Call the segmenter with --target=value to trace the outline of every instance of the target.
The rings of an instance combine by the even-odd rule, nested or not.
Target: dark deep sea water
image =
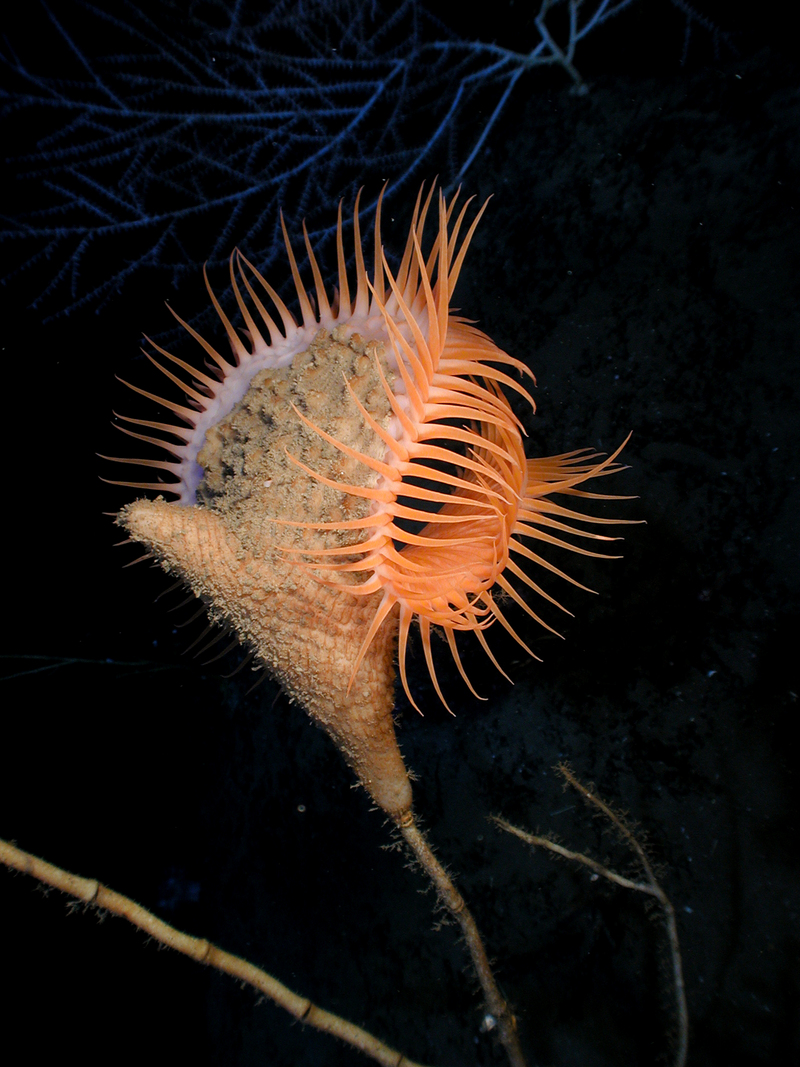
[[[496,813],[631,874],[631,858],[551,770],[564,758],[642,833],[677,913],[691,1023],[690,1065],[793,1063],[800,1055],[800,858],[798,854],[798,611],[800,595],[797,354],[800,341],[800,67],[763,24],[718,57],[701,40],[680,66],[680,36],[644,49],[586,43],[587,96],[571,96],[559,71],[523,79],[465,181],[467,193],[494,197],[474,239],[455,304],[538,375],[537,417],[528,421],[530,455],[589,446],[609,452],[632,430],[625,471],[607,489],[639,497],[605,509],[648,523],[624,529],[623,559],[612,562],[555,559],[600,595],[545,584],[573,612],[560,643],[520,617],[518,626],[544,663],[533,663],[499,634],[492,645],[517,684],[512,688],[476,653],[474,673],[488,704],[471,699],[441,649],[439,677],[459,712],[454,720],[437,708],[419,649],[412,672],[423,720],[398,696],[398,736],[415,782],[416,808],[478,919],[533,1063],[583,1067],[668,1063],[672,1022],[662,927],[640,899],[502,837],[485,819]],[[3,288],[5,393],[8,415],[4,539],[7,603],[0,731],[0,834],[55,863],[108,883],[177,925],[252,960],[319,1004],[360,1023],[416,1060],[445,1067],[504,1062],[480,1027],[480,1004],[451,927],[432,929],[433,899],[399,853],[331,744],[268,680],[252,691],[249,671],[226,680],[236,658],[204,666],[182,652],[201,624],[175,629],[193,610],[170,612],[163,573],[130,562],[107,517],[126,497],[99,482],[98,452],[125,453],[107,428],[112,408],[136,413],[112,375],[140,381],[139,332],[166,329],[165,297],[181,309],[202,294],[199,270],[194,294],[149,287],[143,276],[98,315],[87,309],[43,324],[20,281]],[[65,898],[0,872],[4,1024],[45,1054],[240,1065],[339,1067],[360,1062],[357,1054],[295,1024],[229,979],[148,945],[120,921],[67,912]],[[395,253],[408,215],[408,194],[392,209]]]

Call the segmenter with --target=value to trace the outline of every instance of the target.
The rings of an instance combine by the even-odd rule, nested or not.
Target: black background
[[[551,770],[561,758],[640,828],[678,914],[691,1022],[690,1064],[794,1062],[800,1052],[797,736],[798,538],[797,436],[799,72],[773,10],[703,8],[730,37],[715,51],[712,34],[695,25],[683,65],[683,17],[670,6],[641,3],[596,33],[575,58],[592,91],[575,97],[562,71],[532,72],[522,79],[464,185],[480,199],[495,194],[466,263],[455,303],[538,375],[538,415],[528,422],[530,455],[589,446],[609,451],[634,431],[614,491],[638,496],[607,511],[648,522],[625,530],[624,558],[610,563],[557,560],[600,594],[547,586],[576,617],[560,619],[564,643],[518,620],[543,663],[531,663],[498,634],[493,647],[517,684],[512,688],[476,654],[473,674],[488,703],[472,701],[440,649],[440,677],[458,712],[454,720],[436,706],[419,649],[411,669],[424,720],[398,695],[398,738],[416,781],[416,807],[479,920],[533,1062],[572,1065],[668,1062],[672,1027],[663,928],[643,900],[506,840],[485,819],[494,812],[631,872],[630,858]],[[97,315],[91,308],[47,320],[28,305],[37,279],[17,278],[2,288],[7,457],[4,472],[5,641],[0,728],[0,833],[36,854],[123,891],[178,926],[250,959],[317,1003],[360,1023],[419,1061],[444,1065],[503,1062],[480,1025],[480,1003],[452,928],[432,929],[433,899],[399,853],[384,849],[392,836],[325,737],[268,680],[252,691],[249,671],[226,679],[237,658],[205,667],[182,652],[201,624],[177,628],[192,609],[170,613],[162,572],[136,565],[106,516],[127,498],[97,479],[108,472],[95,453],[122,451],[108,426],[112,408],[138,413],[113,374],[140,381],[139,332],[167,329],[163,302],[202,299],[199,274],[195,293],[168,293],[139,278]],[[41,1052],[117,1060],[123,1055],[224,1064],[346,1065],[358,1054],[295,1024],[230,980],[154,947],[120,921],[67,912],[65,897],[8,874],[2,876],[3,1025]],[[500,3],[494,26],[449,23],[465,36],[521,47],[526,18]],[[409,208],[401,197],[387,220],[387,249],[398,250]],[[7,34],[36,35],[34,7],[14,12]],[[31,192],[5,192],[4,214],[14,216]],[[21,246],[2,247],[5,266],[17,265]]]

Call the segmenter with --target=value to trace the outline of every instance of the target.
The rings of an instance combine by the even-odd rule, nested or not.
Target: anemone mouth
[[[525,364],[504,352],[471,323],[450,313],[450,301],[470,243],[486,204],[465,227],[468,199],[456,216],[457,193],[449,203],[438,193],[438,227],[429,251],[422,254],[423,232],[434,194],[432,185],[424,199],[420,189],[400,266],[393,273],[380,246],[380,197],[375,220],[373,272],[368,278],[361,249],[357,198],[354,213],[356,277],[352,291],[345,264],[340,203],[338,226],[338,287],[329,297],[306,232],[305,245],[314,284],[313,295],[304,286],[284,225],[283,233],[301,315],[297,319],[251,263],[237,251],[230,258],[230,278],[244,328],[237,332],[204,278],[232,351],[227,357],[172,312],[205,353],[202,370],[150,342],[160,358],[144,354],[184,395],[180,404],[130,384],[131,390],[168,410],[174,423],[123,417],[122,433],[168,452],[171,458],[121,460],[168,474],[173,482],[113,481],[118,485],[176,495],[176,505],[212,505],[222,498],[240,497],[260,510],[256,519],[230,499],[235,520],[245,525],[250,550],[278,549],[290,563],[311,569],[318,581],[349,596],[375,597],[375,615],[353,669],[351,685],[377,631],[394,615],[399,625],[399,661],[402,683],[413,706],[405,663],[410,626],[417,620],[432,684],[446,707],[430,652],[432,626],[442,631],[464,683],[478,696],[460,659],[455,635],[472,631],[493,664],[505,675],[487,643],[486,630],[498,623],[535,659],[498,602],[512,601],[549,632],[557,632],[531,608],[520,588],[562,607],[530,577],[518,559],[580,585],[528,545],[531,541],[602,558],[573,539],[613,540],[575,524],[626,521],[586,516],[551,500],[553,494],[600,500],[623,498],[585,492],[578,485],[621,469],[615,458],[580,452],[526,461],[522,426],[506,395],[513,390],[535,410],[531,395],[513,373],[534,378]],[[210,488],[208,458],[215,447],[231,477]],[[257,415],[272,433],[254,444],[242,426]],[[321,352],[326,344],[343,350],[333,378]],[[304,479],[309,491],[291,497],[292,480]],[[256,382],[266,385],[270,403],[253,397]],[[289,486],[289,497],[276,506],[278,482]],[[240,479],[256,470],[256,488]],[[265,452],[273,465],[258,466]],[[220,443],[222,425],[229,436]]]

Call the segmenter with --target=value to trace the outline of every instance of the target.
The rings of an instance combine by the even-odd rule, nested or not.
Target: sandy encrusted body
[[[373,485],[378,475],[363,464],[346,456],[304,423],[291,404],[338,440],[371,457],[381,459],[386,447],[364,421],[345,386],[345,379],[376,420],[385,425],[391,412],[375,366],[376,343],[320,331],[308,351],[296,356],[290,368],[261,371],[236,409],[209,432],[199,460],[207,472],[198,494],[201,503],[190,508],[160,500],[139,500],[123,509],[118,520],[134,539],[152,547],[165,569],[179,574],[209,606],[211,617],[229,623],[284,686],[335,739],[367,789],[384,811],[397,816],[411,807],[411,790],[394,734],[392,711],[394,697],[396,624],[384,626],[369,647],[348,694],[348,681],[376,610],[379,594],[357,598],[319,583],[297,554],[280,551],[288,547],[324,548],[362,541],[364,531],[316,531],[281,525],[270,520],[337,521],[366,516],[371,502],[324,486],[289,460],[287,452],[323,476],[355,485]]]
[[[315,425],[354,450],[375,459],[383,459],[385,446],[360,415],[345,382],[377,422],[385,427],[392,412],[375,366],[376,354],[381,359],[384,372],[390,384],[394,377],[385,362],[382,342],[362,339],[357,333],[348,339],[343,328],[330,332],[321,329],[306,352],[296,355],[290,367],[263,370],[255,375],[244,398],[231,413],[209,430],[198,459],[206,474],[198,490],[198,502],[223,515],[246,547],[256,553],[269,551],[270,546],[308,546],[309,550],[352,544],[364,539],[363,531],[335,530],[314,531],[275,524],[271,519],[313,522],[342,522],[366,516],[371,502],[323,485],[287,458],[293,456],[324,477],[347,484],[373,487],[378,476],[364,464],[343,454],[300,419],[295,408]]]

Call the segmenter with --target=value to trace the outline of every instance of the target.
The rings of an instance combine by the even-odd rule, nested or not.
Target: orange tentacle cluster
[[[125,420],[179,438],[181,445],[126,430],[133,437],[169,449],[176,461],[133,460],[163,469],[180,478],[174,490],[184,504],[193,502],[192,469],[207,428],[243,395],[246,385],[229,383],[243,374],[248,382],[263,366],[283,366],[306,347],[317,330],[340,328],[379,341],[392,373],[391,382],[376,352],[373,362],[392,414],[389,425],[378,421],[348,385],[354,410],[386,448],[380,460],[352,449],[296,408],[297,416],[330,445],[374,471],[374,485],[352,485],[318,473],[296,456],[288,460],[325,486],[370,501],[367,515],[347,521],[270,519],[300,529],[364,531],[359,544],[313,550],[289,549],[306,558],[299,565],[314,568],[319,581],[353,596],[381,596],[353,670],[351,684],[372,641],[391,613],[399,612],[399,664],[402,683],[412,703],[405,662],[411,623],[418,620],[427,666],[439,697],[446,704],[433,665],[431,627],[442,629],[458,670],[474,694],[455,640],[458,631],[473,632],[496,667],[502,671],[487,643],[485,632],[496,620],[533,656],[503,612],[496,592],[513,600],[541,625],[552,630],[528,604],[511,580],[512,576],[557,607],[562,606],[527,575],[513,555],[579,585],[524,543],[528,538],[589,555],[603,555],[563,539],[571,535],[607,542],[612,538],[573,526],[575,522],[609,523],[621,520],[588,517],[550,500],[552,494],[593,499],[622,499],[577,489],[582,482],[618,471],[618,450],[607,459],[583,450],[549,458],[525,460],[521,425],[502,388],[512,389],[534,406],[529,393],[508,371],[534,377],[523,363],[499,349],[484,333],[449,311],[452,294],[485,203],[459,241],[470,200],[454,218],[457,193],[449,205],[439,193],[437,234],[426,258],[422,250],[423,232],[432,199],[431,189],[423,204],[420,190],[399,270],[393,274],[383,253],[380,235],[380,200],[375,221],[375,262],[372,280],[367,277],[355,208],[356,294],[351,301],[343,244],[340,205],[338,233],[338,293],[329,300],[307,233],[305,243],[314,280],[316,312],[304,285],[284,226],[284,236],[303,321],[299,325],[274,290],[241,254],[235,253],[239,276],[269,338],[267,343],[239,287],[231,258],[231,280],[251,343],[248,349],[210,293],[232,346],[234,365],[184,323],[212,361],[206,375],[157,346],[158,351],[192,379],[188,385],[164,366],[159,368],[183,389],[191,408],[165,401],[133,386],[136,391],[167,406],[186,427],[133,419]],[[281,320],[281,329],[261,302],[244,265],[271,300]],[[159,483],[119,483],[143,488],[170,489]]]

